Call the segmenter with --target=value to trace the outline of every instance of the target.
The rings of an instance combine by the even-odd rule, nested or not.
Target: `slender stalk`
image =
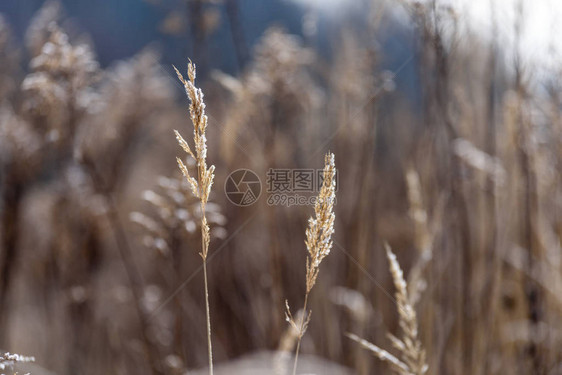
[[[212,375],[213,373],[212,347],[211,334],[211,324],[210,317],[209,296],[208,287],[207,264],[207,260],[208,242],[205,241],[205,222],[206,224],[205,215],[205,205],[202,201],[201,205],[202,217],[201,229],[202,233],[202,255],[203,260],[204,280],[205,297],[206,317],[207,334],[208,348],[209,374]]]
[[[127,238],[121,221],[118,215],[115,203],[110,195],[105,195],[110,204],[110,208],[107,213],[108,220],[110,221],[114,238],[117,244],[118,251],[122,262],[130,285],[130,289],[133,295],[135,309],[140,323],[141,331],[141,336],[144,348],[150,367],[152,374],[158,375],[163,373],[159,370],[153,347],[147,334],[148,322],[148,318],[141,305],[142,293],[142,283],[140,273],[133,260],[133,252]]]
[[[299,353],[300,349],[301,340],[303,335],[299,333],[295,354],[295,357],[293,371],[293,375],[296,375],[297,366]],[[302,318],[301,323],[300,332],[304,333],[304,329],[306,318],[307,305],[309,293],[308,291],[305,295],[304,306],[303,308],[304,314]]]
[[[2,225],[1,228],[1,235],[2,241],[0,249],[0,345],[6,346],[9,341],[7,326],[9,325],[8,320],[8,303],[9,295],[12,284],[14,265],[17,260],[18,252],[17,250],[19,233],[17,223],[19,222],[20,208],[24,188],[10,171],[3,170],[6,184],[2,188],[2,198],[3,208],[0,212]]]
[[[207,266],[206,258],[203,262],[205,293],[206,313],[207,331],[208,348],[209,370],[209,374],[212,375],[213,373],[212,347],[211,336],[211,327],[210,316],[209,299],[208,286],[207,269],[206,264]]]
[[[157,354],[147,335],[148,323],[148,318],[141,304],[143,286],[143,282],[141,274],[134,260],[132,247],[129,241],[124,227],[119,215],[116,202],[112,191],[107,187],[107,183],[103,180],[98,171],[94,162],[87,158],[83,158],[82,164],[92,180],[96,191],[103,196],[108,204],[108,209],[106,213],[121,261],[124,267],[126,276],[128,280],[130,289],[133,296],[135,310],[138,318],[141,332],[141,337],[145,353],[153,375],[158,375],[162,374],[157,362]]]

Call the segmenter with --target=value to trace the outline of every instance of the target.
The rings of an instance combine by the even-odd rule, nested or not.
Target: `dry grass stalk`
[[[201,90],[195,86],[196,66],[189,60],[188,69],[188,80],[185,80],[181,73],[174,67],[179,79],[184,85],[187,95],[191,102],[189,109],[191,118],[194,128],[194,134],[195,154],[191,149],[189,145],[176,129],[175,133],[176,137],[183,150],[196,161],[197,167],[197,179],[193,178],[189,173],[187,167],[179,157],[176,158],[181,171],[186,178],[190,185],[193,193],[200,200],[201,214],[201,224],[202,246],[201,252],[199,253],[203,261],[207,330],[209,369],[209,374],[213,374],[213,368],[211,334],[210,313],[209,305],[207,267],[207,257],[210,240],[210,231],[205,213],[205,208],[208,201],[214,177],[214,166],[207,168],[206,158],[207,152],[206,136],[207,118],[205,111],[205,104],[203,100],[203,94]]]
[[[286,375],[288,372],[288,367],[291,355],[299,336],[299,330],[297,324],[292,324],[293,320],[291,320],[290,325],[285,331],[282,335],[276,352],[273,361],[273,373],[276,375]],[[301,319],[304,317],[300,313],[297,319]]]
[[[328,153],[325,157],[325,166],[323,172],[324,180],[318,197],[315,204],[315,218],[309,218],[309,226],[306,231],[306,238],[305,243],[309,254],[308,255],[306,265],[306,291],[302,318],[295,320],[290,311],[288,303],[286,301],[286,319],[290,325],[298,331],[298,337],[293,371],[293,375],[297,374],[296,373],[299,352],[301,340],[307,328],[310,321],[310,312],[307,313],[307,305],[309,294],[316,282],[319,272],[319,267],[321,262],[329,253],[333,243],[331,237],[334,232],[334,227],[335,215],[333,211],[333,207],[335,199],[335,158],[333,153]]]
[[[455,154],[465,163],[476,170],[483,172],[485,175],[490,177],[497,185],[502,186],[505,184],[506,176],[506,171],[501,162],[497,157],[494,157],[479,149],[468,140],[462,138],[458,138],[453,141]]]
[[[413,169],[408,169],[406,173],[406,177],[408,198],[410,206],[409,215],[414,223],[415,233],[415,243],[419,256],[409,273],[408,280],[408,291],[411,305],[415,306],[419,299],[427,284],[423,277],[423,272],[427,265],[431,260],[433,256],[433,251],[432,246],[434,234],[434,230],[430,229],[428,214],[423,202],[420,179],[418,173]]]
[[[390,264],[390,269],[396,290],[395,294],[399,318],[399,325],[402,331],[402,339],[388,333],[388,336],[393,345],[400,353],[399,358],[380,348],[375,345],[352,334],[348,334],[347,336],[372,352],[380,359],[388,363],[395,372],[400,375],[421,375],[427,372],[426,355],[424,350],[418,337],[418,324],[415,310],[409,299],[407,285],[402,271],[395,255],[387,244],[385,245],[388,259]]]
[[[372,352],[380,359],[387,362],[396,373],[401,374],[409,374],[409,370],[406,364],[400,360],[395,356],[387,351],[382,349],[366,340],[361,338],[356,335],[348,333],[347,337],[357,342],[364,348]]]

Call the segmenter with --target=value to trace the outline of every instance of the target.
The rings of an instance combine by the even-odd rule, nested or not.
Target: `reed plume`
[[[298,332],[298,336],[294,362],[293,375],[296,374],[300,344],[306,330],[311,316],[309,311],[307,314],[307,306],[309,294],[316,282],[319,272],[319,267],[322,260],[329,254],[333,244],[331,237],[334,232],[334,227],[335,215],[333,211],[333,207],[335,199],[335,174],[336,174],[334,153],[328,153],[325,157],[325,166],[323,172],[324,180],[318,197],[315,204],[315,218],[309,218],[309,226],[306,231],[306,238],[305,242],[308,252],[306,264],[306,290],[302,318],[295,320],[292,315],[288,304],[286,301],[286,319],[293,328]]]
[[[143,245],[165,258],[172,257],[178,246],[182,241],[189,240],[194,237],[199,227],[201,216],[199,211],[200,203],[190,196],[190,189],[185,182],[177,177],[169,177],[159,176],[153,189],[143,191],[142,199],[148,204],[145,211],[134,211],[130,213],[129,218],[143,229]],[[210,238],[223,238],[227,235],[224,226],[227,219],[222,213],[219,205],[209,201],[206,205],[206,216],[208,221],[213,227],[210,232]]]
[[[194,134],[193,139],[195,147],[195,152],[192,151],[189,145],[176,129],[175,134],[178,141],[183,150],[196,161],[197,169],[197,179],[191,176],[187,167],[179,157],[176,158],[180,169],[190,185],[193,194],[200,200],[201,216],[201,226],[202,246],[200,254],[203,261],[206,314],[209,369],[209,374],[213,374],[211,331],[208,287],[207,266],[207,257],[210,240],[210,230],[205,213],[206,205],[208,201],[214,177],[214,166],[207,167],[206,159],[207,151],[206,137],[207,117],[205,113],[205,104],[203,100],[203,91],[195,86],[196,70],[195,64],[189,61],[188,66],[188,80],[185,80],[181,73],[174,67],[178,77],[185,87],[186,93],[191,102],[189,107],[190,115],[194,128]]]
[[[399,375],[421,375],[427,373],[426,355],[418,336],[418,324],[415,310],[408,295],[408,288],[402,271],[395,255],[387,244],[385,245],[387,255],[390,265],[390,269],[396,290],[395,296],[399,317],[399,324],[403,336],[399,338],[389,333],[388,336],[393,346],[401,353],[399,357],[395,356],[389,352],[353,334],[346,334],[349,338],[357,342],[366,349],[371,351],[377,357],[383,361],[387,362],[395,373]]]

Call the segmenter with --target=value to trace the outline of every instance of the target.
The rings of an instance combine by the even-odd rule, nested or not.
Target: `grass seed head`
[[[325,157],[325,165],[323,173],[324,179],[320,192],[315,204],[315,217],[309,219],[309,226],[306,232],[306,239],[305,243],[308,251],[307,266],[307,275],[306,280],[307,294],[311,290],[315,283],[318,275],[320,263],[329,253],[333,244],[331,238],[334,231],[334,227],[335,215],[333,211],[333,207],[335,199],[335,174],[336,174],[334,153],[328,153]]]

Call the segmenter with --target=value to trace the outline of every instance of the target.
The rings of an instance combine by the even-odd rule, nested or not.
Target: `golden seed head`
[[[334,232],[334,227],[335,215],[333,211],[333,207],[335,199],[335,176],[336,172],[335,165],[335,158],[333,153],[328,153],[325,157],[325,165],[323,173],[324,179],[321,189],[315,204],[315,217],[309,219],[309,226],[306,232],[306,239],[305,243],[309,254],[307,260],[307,279],[306,277],[307,292],[310,292],[316,281],[318,275],[320,263],[329,253],[332,246],[331,236]]]
[[[189,112],[194,129],[193,133],[194,153],[187,142],[178,131],[175,131],[175,135],[178,142],[182,148],[189,156],[195,160],[197,167],[197,179],[191,176],[187,167],[179,157],[177,159],[178,166],[190,185],[193,193],[201,201],[202,219],[202,231],[203,241],[205,245],[200,255],[206,260],[208,247],[210,239],[210,230],[204,213],[205,207],[208,201],[214,178],[214,166],[207,167],[206,157],[207,153],[206,135],[207,119],[202,91],[195,86],[195,80],[196,74],[195,65],[189,60],[188,67],[188,80],[174,67],[179,79],[184,86],[187,95],[190,100]]]

